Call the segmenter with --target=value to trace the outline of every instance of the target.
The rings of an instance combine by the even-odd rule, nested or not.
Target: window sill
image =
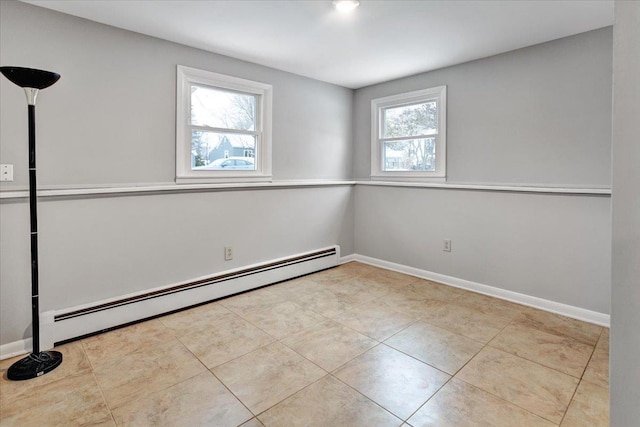
[[[235,176],[231,177],[227,176],[209,177],[198,177],[188,176],[176,177],[176,184],[180,185],[191,184],[211,184],[215,185],[224,184],[242,184],[244,185],[254,183],[259,183],[272,182],[272,175],[265,175],[257,176],[253,176]]]
[[[378,174],[372,174],[370,177],[371,181],[380,182],[398,182],[421,183],[442,183],[446,182],[446,176],[442,175],[421,175],[414,173],[406,173],[398,172],[400,173]]]

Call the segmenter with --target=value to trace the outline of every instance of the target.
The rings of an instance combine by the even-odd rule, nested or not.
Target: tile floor
[[[0,426],[78,425],[183,426],[416,426],[608,426],[609,413],[608,380],[608,329],[409,276],[356,263],[350,263],[328,270],[58,347],[65,357],[62,366],[43,377],[23,382],[6,381],[6,370],[15,359],[0,361]]]

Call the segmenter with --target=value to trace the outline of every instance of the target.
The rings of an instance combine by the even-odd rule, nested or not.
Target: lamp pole
[[[0,67],[0,72],[13,83],[23,88],[27,97],[28,111],[28,133],[30,228],[31,268],[32,334],[33,350],[28,356],[16,362],[8,369],[7,374],[8,379],[17,381],[35,378],[53,370],[62,363],[62,354],[57,351],[40,351],[39,320],[39,292],[38,259],[37,203],[36,158],[36,143],[35,112],[36,98],[39,91],[52,85],[59,80],[60,75],[53,72],[21,67]]]

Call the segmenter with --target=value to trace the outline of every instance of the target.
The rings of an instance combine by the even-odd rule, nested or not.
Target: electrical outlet
[[[225,248],[225,261],[228,261],[233,259],[233,248],[232,246],[228,246],[226,247]]]
[[[443,241],[443,251],[447,252],[451,252],[451,240],[447,240],[449,239]]]
[[[4,164],[0,165],[0,181],[12,181],[14,180],[13,175],[13,165],[11,164]]]

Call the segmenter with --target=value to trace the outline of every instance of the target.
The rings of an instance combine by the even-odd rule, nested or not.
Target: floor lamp
[[[14,363],[7,371],[7,378],[16,381],[34,378],[50,372],[62,363],[62,353],[55,351],[40,351],[39,322],[38,255],[36,173],[36,149],[35,110],[36,98],[39,90],[44,89],[54,84],[60,78],[59,74],[47,71],[18,67],[0,67],[0,72],[13,83],[23,88],[27,97],[28,109],[28,140],[29,162],[29,183],[31,267],[32,301],[32,336],[33,346],[32,353],[26,357]]]

